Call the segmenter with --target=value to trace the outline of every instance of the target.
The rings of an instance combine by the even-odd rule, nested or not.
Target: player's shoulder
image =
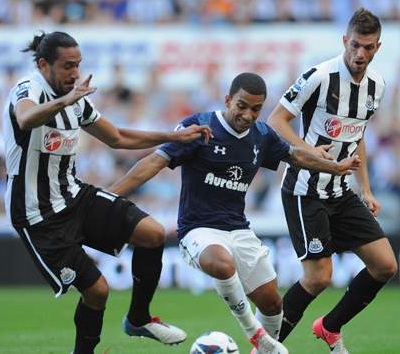
[[[306,73],[302,74],[304,75],[306,79],[311,78],[317,81],[321,81],[322,80],[329,76],[331,73],[340,71],[339,70],[340,60],[340,56],[336,56],[336,57],[331,58],[321,62],[315,65],[308,69]]]
[[[255,129],[259,135],[267,135],[274,134],[274,131],[266,122],[262,121],[256,121],[254,125],[253,124],[253,129]]]
[[[322,71],[337,71],[341,61],[343,61],[342,55],[338,55],[338,56],[333,57],[325,60],[316,65],[315,66],[317,70]]]
[[[35,92],[39,95],[41,91],[42,93],[42,88],[40,84],[36,81],[35,80],[33,76],[29,75],[28,76],[24,76],[18,79],[11,90],[11,92],[12,96],[17,98],[19,100],[23,98],[28,97],[30,91],[31,92]]]
[[[36,80],[34,75],[26,75],[24,76],[19,78],[16,82],[14,86],[17,88],[24,87],[35,87],[39,88],[40,86],[39,82]]]
[[[181,125],[185,126],[186,127],[192,124],[203,125],[209,125],[214,115],[214,112],[197,112],[199,113],[194,113],[194,114],[187,117],[182,120]]]
[[[293,84],[292,89],[298,92],[303,91],[312,90],[316,87],[320,85],[320,83],[328,77],[330,72],[337,70],[338,65],[337,62],[337,58],[333,58],[309,67],[303,71],[301,75],[297,78],[296,82]]]

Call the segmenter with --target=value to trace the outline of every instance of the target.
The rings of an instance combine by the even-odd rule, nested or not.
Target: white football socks
[[[238,321],[245,332],[247,337],[251,338],[261,326],[253,313],[237,273],[236,271],[233,276],[225,280],[221,280],[213,278],[216,290],[221,297],[229,307],[233,315]]]
[[[276,315],[269,316],[262,314],[258,308],[256,308],[256,314],[255,316],[260,323],[261,323],[265,330],[269,333],[271,337],[277,340],[278,339],[282,321],[283,317],[283,310],[280,314]]]

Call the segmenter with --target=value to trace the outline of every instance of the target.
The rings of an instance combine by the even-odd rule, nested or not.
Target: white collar
[[[241,139],[248,135],[250,130],[251,129],[248,129],[241,133],[236,132],[227,122],[223,116],[222,113],[222,111],[215,111],[217,117],[219,121],[226,131],[232,135],[239,139]]]

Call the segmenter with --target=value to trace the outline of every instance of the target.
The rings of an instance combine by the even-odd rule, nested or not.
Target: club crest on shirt
[[[310,242],[309,244],[308,251],[311,253],[316,254],[314,253],[319,253],[323,250],[323,246],[321,241],[317,238],[313,238]]]
[[[257,161],[258,152],[259,154],[260,150],[256,147],[258,146],[254,145],[253,150],[254,155],[253,164],[256,165]]]
[[[368,95],[367,98],[366,103],[365,105],[368,111],[372,111],[376,109],[374,102],[374,97],[373,99],[372,95]]]
[[[60,277],[62,282],[67,285],[72,283],[76,277],[76,272],[73,270],[67,267],[64,267],[60,272]]]
[[[82,117],[82,110],[79,104],[77,103],[76,102],[73,106],[73,111],[75,115],[78,119]]]

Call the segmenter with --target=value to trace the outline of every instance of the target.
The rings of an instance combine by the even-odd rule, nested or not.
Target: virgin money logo
[[[333,138],[337,138],[341,133],[342,129],[342,124],[339,118],[329,118],[325,123],[325,130],[328,135]]]
[[[46,150],[51,152],[55,151],[60,148],[60,147],[62,143],[62,139],[60,135],[57,131],[51,131],[47,133],[44,138],[44,146]]]

